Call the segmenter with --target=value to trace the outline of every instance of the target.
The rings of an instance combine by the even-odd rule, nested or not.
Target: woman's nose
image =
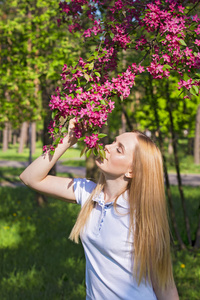
[[[110,145],[105,145],[104,150],[108,152],[110,152]]]

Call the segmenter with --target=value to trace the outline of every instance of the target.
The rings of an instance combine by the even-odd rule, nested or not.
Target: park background
[[[31,1],[23,0],[21,1],[4,1],[0,2],[1,26],[1,63],[0,72],[1,76],[0,133],[0,216],[0,296],[1,300],[16,299],[85,299],[84,271],[85,261],[82,246],[74,244],[67,239],[79,212],[79,207],[46,197],[28,189],[21,184],[18,177],[26,165],[42,153],[42,146],[51,143],[47,130],[51,117],[49,101],[57,86],[61,85],[60,76],[64,64],[71,65],[80,57],[87,58],[95,49],[95,42],[85,45],[79,32],[72,35],[64,26],[57,27],[58,1]],[[199,219],[200,197],[200,114],[200,97],[193,93],[189,99],[180,99],[180,93],[176,88],[179,79],[174,75],[170,77],[167,83],[155,80],[147,74],[141,74],[129,97],[122,102],[115,98],[115,109],[108,119],[108,126],[103,127],[102,132],[106,133],[105,143],[111,142],[116,135],[136,128],[148,134],[160,145],[166,162],[167,174],[175,174],[177,182],[174,186],[169,183],[166,187],[172,235],[172,253],[175,279],[181,300],[198,300],[200,293],[200,223]],[[74,148],[70,149],[63,156],[59,163],[51,172],[60,176],[78,177],[86,175],[95,180],[98,176],[93,157],[79,157],[83,146],[79,144]],[[134,49],[128,49],[119,52],[118,73],[132,63],[141,61],[141,52]],[[182,185],[183,174],[196,176],[197,184]],[[200,14],[199,6],[195,6],[195,13]],[[158,129],[162,134],[162,141]],[[170,97],[166,98],[167,93]]]

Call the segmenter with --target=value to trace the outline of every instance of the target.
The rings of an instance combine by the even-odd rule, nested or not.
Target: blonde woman
[[[20,179],[29,187],[40,192],[68,202],[79,203],[82,208],[69,238],[77,242],[80,236],[85,253],[86,261],[86,299],[97,300],[175,300],[179,299],[173,278],[170,250],[170,238],[166,207],[163,177],[162,160],[160,151],[150,139],[138,131],[128,132],[118,136],[112,144],[105,146],[106,156],[104,160],[97,159],[96,163],[102,173],[97,186],[94,182],[84,179],[63,178],[47,175],[49,171],[65,151],[76,142],[74,131],[74,120],[70,120],[68,134],[64,139],[63,143],[58,145],[54,155],[47,154],[39,157],[20,175]]]

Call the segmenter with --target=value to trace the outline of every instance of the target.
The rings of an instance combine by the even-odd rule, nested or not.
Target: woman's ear
[[[133,178],[133,173],[130,169],[129,171],[125,173],[125,177],[128,178]]]

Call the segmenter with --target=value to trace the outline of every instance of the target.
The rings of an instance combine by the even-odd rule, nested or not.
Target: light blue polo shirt
[[[151,285],[143,280],[139,287],[132,274],[133,264],[131,255],[132,247],[132,241],[128,240],[129,226],[129,203],[127,200],[127,194],[125,193],[117,199],[117,210],[114,208],[113,203],[106,203],[105,205],[103,192],[101,192],[98,198],[93,199],[97,204],[93,209],[81,237],[86,259],[86,300],[97,300],[155,300],[157,299]],[[96,185],[94,182],[84,179],[74,179],[74,190],[77,203],[83,206],[85,202]]]

